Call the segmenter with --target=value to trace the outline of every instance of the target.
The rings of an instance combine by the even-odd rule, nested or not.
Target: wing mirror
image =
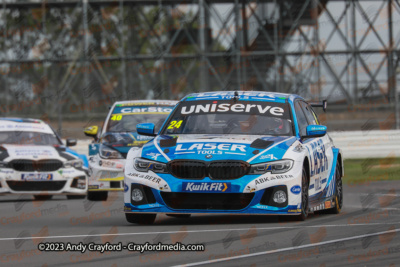
[[[154,133],[155,127],[156,126],[152,123],[141,123],[136,125],[136,129],[138,134],[148,136],[155,136],[158,134]]]
[[[77,144],[77,140],[75,139],[67,139],[66,142],[66,146],[69,147],[76,146]]]
[[[98,128],[99,130],[98,126],[90,126],[84,129],[84,134],[89,137],[91,137],[95,139],[97,142],[98,136],[97,138],[98,132]]]
[[[325,136],[327,131],[327,127],[322,125],[308,125],[306,129],[306,130],[307,135],[302,137],[304,138],[312,138],[321,137]]]

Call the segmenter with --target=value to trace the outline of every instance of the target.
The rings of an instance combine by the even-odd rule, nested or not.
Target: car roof
[[[233,97],[237,94],[240,100],[257,101],[282,102],[280,103],[285,102],[289,99],[293,101],[296,98],[301,98],[300,96],[292,94],[281,93],[277,92],[255,91],[215,91],[211,92],[206,92],[189,94],[184,98],[180,101],[210,100],[225,100]]]
[[[12,118],[0,117],[0,132],[3,131],[23,131],[40,132],[44,133],[55,134],[54,133],[50,126],[41,120],[37,119],[27,118]]]
[[[121,106],[145,105],[160,105],[175,106],[178,102],[179,101],[167,100],[129,100],[125,101],[118,101],[114,103],[114,106],[120,105]]]

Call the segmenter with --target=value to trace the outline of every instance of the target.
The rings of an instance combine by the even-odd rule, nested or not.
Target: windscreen
[[[169,106],[116,106],[113,111],[107,123],[106,132],[136,132],[136,125],[142,123],[154,123],[157,132],[161,127],[171,111],[172,111],[173,107]]]
[[[19,131],[3,131],[5,132],[0,132],[0,144],[5,144],[28,145],[61,145],[61,144],[57,137],[53,134],[43,133],[39,132]]]
[[[268,102],[260,101],[244,101],[222,100],[218,101],[202,100],[200,101],[189,101],[181,102],[174,113],[170,118],[163,130],[163,134],[233,134],[256,135],[293,136],[289,105],[285,103]]]

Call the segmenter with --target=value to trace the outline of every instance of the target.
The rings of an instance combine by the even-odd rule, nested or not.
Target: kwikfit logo
[[[231,184],[229,183],[216,183],[196,182],[184,182],[182,188],[184,192],[230,192],[231,188]]]

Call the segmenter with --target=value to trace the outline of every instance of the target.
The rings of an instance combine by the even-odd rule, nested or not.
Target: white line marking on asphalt
[[[400,210],[400,208],[386,207],[388,208],[383,207],[380,207],[377,203],[378,206],[369,206],[364,208],[367,209],[371,209],[388,210]],[[354,205],[346,205],[346,209],[347,207],[350,208],[355,208],[359,209],[363,208],[361,204],[360,206]]]
[[[0,238],[0,241],[17,240],[47,239],[66,238],[90,237],[94,237],[99,236],[99,237],[106,236],[117,236],[140,235],[149,235],[168,234],[191,233],[219,232],[236,231],[248,231],[255,228],[251,227],[251,228],[226,229],[214,229],[200,230],[178,231],[151,232],[138,232],[134,233],[130,232],[126,233],[106,234],[101,234],[73,235],[57,236],[35,237],[18,237]],[[400,222],[394,222],[392,223],[377,223],[355,224],[331,225],[322,225],[324,224],[317,225],[313,225],[297,227],[291,226],[274,227],[256,228],[258,230],[267,230],[290,229],[314,228],[327,227],[335,227],[358,226],[384,225],[393,225],[400,224]]]
[[[387,193],[389,194],[377,193],[360,193],[357,195],[369,195],[384,196],[392,196],[396,197],[400,196],[400,194],[395,194]]]
[[[317,246],[334,243],[339,242],[352,240],[357,239],[384,234],[399,232],[400,230],[400,229],[393,229],[395,230],[391,230],[380,232],[369,234],[361,235],[350,237],[332,240],[316,243],[304,245],[302,245],[295,247],[290,247],[273,250],[253,253],[244,255],[229,257],[220,259],[210,260],[203,261],[180,265],[176,265],[179,266],[197,266],[201,265],[221,262],[252,257],[256,256],[265,255],[283,252],[293,250],[303,249],[305,248]]]

